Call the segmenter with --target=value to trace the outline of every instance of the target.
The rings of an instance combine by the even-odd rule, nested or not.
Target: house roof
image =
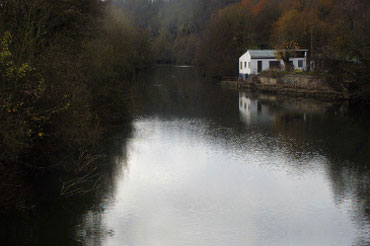
[[[276,52],[279,50],[248,50],[249,54],[250,54],[252,59],[263,59],[270,58],[272,59],[276,57]],[[300,49],[298,50],[290,50],[288,51],[297,52],[305,52],[309,50],[304,49]]]
[[[251,56],[251,58],[266,58],[275,57],[276,50],[248,50],[248,51]]]

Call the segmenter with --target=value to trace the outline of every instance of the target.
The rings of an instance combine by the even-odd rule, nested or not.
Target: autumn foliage
[[[295,43],[293,48],[309,49],[308,58],[316,71],[327,72],[334,74],[340,74],[340,78],[332,78],[342,85],[337,88],[344,86],[343,79],[363,85],[370,83],[370,76],[365,68],[369,62],[370,56],[369,52],[370,8],[370,2],[365,0],[244,0],[216,12],[211,20],[205,33],[200,43],[200,53],[198,53],[198,61],[205,67],[209,74],[220,76],[238,74],[237,58],[248,49],[287,49],[286,44]],[[240,40],[240,45],[233,45],[236,40]],[[233,61],[233,66],[227,65]],[[355,60],[359,62],[354,64]]]

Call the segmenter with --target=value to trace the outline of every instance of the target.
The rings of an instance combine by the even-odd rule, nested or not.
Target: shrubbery
[[[16,193],[20,182],[29,182],[29,188],[41,180],[54,180],[48,185],[53,188],[54,195],[71,196],[85,193],[95,187],[99,170],[99,161],[103,157],[99,146],[112,124],[123,126],[130,124],[132,106],[130,84],[138,70],[144,68],[152,63],[152,49],[145,33],[133,26],[123,9],[111,9],[107,3],[94,0],[49,2],[45,0],[31,0],[26,2],[19,0],[6,0],[0,4],[0,124],[0,190],[9,189]],[[22,178],[17,181],[3,178],[6,177],[27,177],[26,181]],[[8,207],[15,205],[8,201]]]
[[[1,163],[9,163],[18,161],[21,154],[32,147],[34,143],[47,136],[46,128],[51,122],[54,115],[67,110],[70,105],[67,94],[58,101],[53,96],[53,92],[56,88],[51,87],[42,75],[37,69],[26,63],[16,65],[13,55],[9,48],[12,42],[12,38],[10,32],[5,32],[1,38],[0,49],[0,75],[1,87],[0,96],[1,104],[0,113],[1,159]]]

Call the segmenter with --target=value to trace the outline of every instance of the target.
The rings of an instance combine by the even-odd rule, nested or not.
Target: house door
[[[262,72],[262,61],[258,61],[258,68],[257,72],[260,73]]]

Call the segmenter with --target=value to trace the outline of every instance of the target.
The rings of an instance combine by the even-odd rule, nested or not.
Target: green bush
[[[0,75],[1,85],[0,98],[1,102],[0,115],[0,126],[1,162],[10,162],[18,160],[20,154],[27,148],[31,148],[33,143],[39,139],[45,137],[45,126],[55,114],[68,109],[70,105],[67,98],[65,98],[56,104],[49,103],[51,99],[49,94],[51,89],[41,74],[33,67],[26,63],[17,66],[9,47],[12,38],[9,32],[5,32],[1,37],[0,50]]]

